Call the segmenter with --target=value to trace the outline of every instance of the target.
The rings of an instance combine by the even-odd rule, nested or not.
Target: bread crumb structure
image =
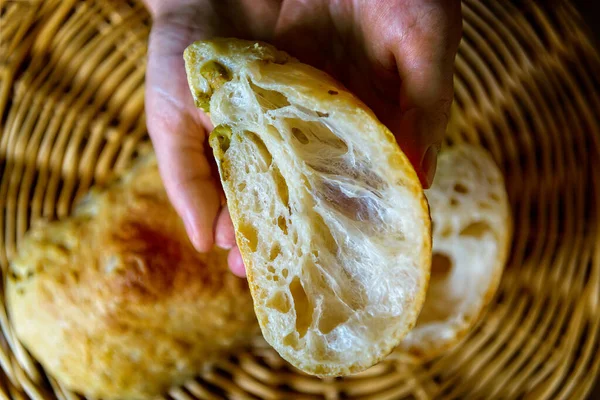
[[[409,354],[419,360],[430,359],[449,350],[463,339],[477,322],[496,292],[509,252],[512,235],[512,222],[508,199],[502,174],[489,154],[483,149],[471,145],[461,144],[442,151],[439,156],[437,172],[431,188],[426,192],[431,208],[433,228],[433,256],[430,283],[425,302],[416,326],[403,341],[398,350]]]
[[[216,39],[192,44],[184,53],[189,85],[197,105],[208,112],[215,128],[210,138],[236,232],[237,241],[246,265],[256,313],[265,338],[286,360],[305,372],[318,375],[343,375],[364,370],[386,356],[414,325],[422,305],[429,275],[431,256],[430,218],[426,199],[414,170],[392,135],[366,106],[326,74],[300,62],[266,44],[230,39]]]

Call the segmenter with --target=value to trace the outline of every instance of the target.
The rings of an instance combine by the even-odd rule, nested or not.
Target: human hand
[[[224,248],[232,248],[228,259],[231,270],[238,275],[246,275],[239,251],[235,247],[234,230],[226,208],[217,173],[207,141],[207,134],[212,128],[210,120],[195,107],[188,86],[184,68],[183,51],[191,42],[216,36],[242,36],[268,39],[279,9],[278,2],[249,0],[239,1],[237,7],[228,7],[209,0],[144,0],[153,17],[153,24],[149,41],[145,101],[147,125],[157,156],[159,168],[169,199],[184,222],[188,236],[196,249],[201,252],[210,250],[214,244]],[[241,25],[243,29],[236,29],[235,24]],[[244,16],[248,16],[248,22],[244,23]]]
[[[396,137],[400,146],[410,159],[425,187],[431,184],[435,171],[438,150],[444,135],[453,95],[452,79],[454,59],[461,33],[460,0],[381,0],[377,1],[307,0],[244,0],[220,2],[207,0],[145,0],[154,18],[150,40],[146,81],[146,109],[148,129],[155,147],[162,175],[169,198],[184,222],[191,241],[199,251],[207,251],[215,243],[221,247],[232,249],[228,259],[231,270],[242,277],[245,273],[240,254],[235,245],[234,231],[224,201],[206,138],[212,127],[208,118],[194,106],[187,84],[182,57],[183,50],[194,41],[217,36],[228,36],[269,41],[301,60],[329,72],[343,83],[369,106]]]
[[[342,82],[374,111],[378,117],[394,134],[401,148],[411,161],[425,188],[430,185],[435,173],[437,154],[444,136],[453,96],[453,74],[454,60],[461,34],[462,22],[459,0],[382,0],[378,1],[308,0],[283,1],[275,32],[275,44],[303,61],[325,70]]]

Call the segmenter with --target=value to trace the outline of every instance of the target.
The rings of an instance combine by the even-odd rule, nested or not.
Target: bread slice
[[[426,193],[430,204],[433,224],[433,259],[430,282],[424,306],[415,327],[404,339],[398,350],[421,361],[435,357],[452,348],[464,337],[476,323],[496,292],[509,252],[512,234],[512,222],[509,205],[502,174],[489,154],[485,150],[469,145],[463,144],[444,150],[439,156],[437,173],[432,186]]]
[[[36,225],[21,242],[18,256],[10,264],[6,292],[10,319],[17,336],[48,373],[69,388],[92,398],[115,399],[148,399],[163,393],[171,386],[179,384],[198,373],[216,358],[245,346],[260,333],[247,283],[228,272],[226,251],[216,249],[206,254],[198,254],[189,242],[183,225],[167,199],[153,153],[142,158],[118,181],[105,188],[95,188],[66,220]]]
[[[208,112],[215,127],[210,139],[236,232],[236,239],[245,263],[256,314],[264,336],[283,358],[304,372],[321,376],[338,376],[362,371],[387,356],[413,326],[424,300],[431,259],[430,219],[427,202],[416,174],[392,135],[366,106],[328,75],[296,60],[267,44],[231,39],[217,39],[192,44],[184,53],[190,89],[197,105]]]

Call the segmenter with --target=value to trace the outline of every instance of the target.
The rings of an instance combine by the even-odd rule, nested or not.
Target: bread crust
[[[259,333],[247,284],[227,271],[227,251],[217,249],[205,254],[198,254],[189,242],[183,225],[169,202],[160,178],[154,154],[150,153],[139,160],[122,178],[105,188],[96,188],[78,205],[72,216],[61,221],[39,224],[29,231],[21,244],[19,254],[11,264],[6,290],[10,318],[17,336],[48,373],[73,390],[95,398],[118,399],[144,399],[156,396],[200,372],[219,356],[247,345]]]
[[[424,301],[431,261],[431,229],[428,205],[416,173],[389,130],[379,122],[368,107],[325,73],[308,66],[267,44],[233,39],[216,39],[193,43],[184,53],[190,89],[197,105],[209,113],[215,128],[210,140],[228,202],[229,211],[236,230],[236,240],[244,261],[257,316],[265,339],[290,363],[306,373],[321,376],[341,376],[363,371],[385,358],[413,326]],[[314,337],[331,337],[316,328],[317,318],[327,313],[327,306],[316,312],[319,299],[327,303],[327,291],[335,291],[331,296],[340,298],[347,287],[326,275],[338,273],[321,261],[321,253],[313,257],[318,266],[307,263],[296,269],[293,259],[279,264],[272,260],[276,283],[269,279],[268,262],[256,255],[276,237],[266,235],[277,216],[249,228],[254,217],[248,209],[275,207],[266,200],[262,203],[247,198],[260,197],[264,190],[254,194],[247,188],[266,174],[275,181],[282,175],[289,199],[283,228],[301,236],[313,237],[305,246],[314,252],[324,252],[328,242],[319,228],[323,225],[312,211],[318,207],[314,192],[324,166],[304,174],[298,173],[313,155],[325,148],[343,148],[344,144],[335,145],[335,124],[363,133],[370,143],[377,143],[378,156],[364,174],[383,180],[381,185],[402,191],[407,204],[403,209],[396,204],[391,207],[409,221],[413,231],[405,232],[413,248],[399,274],[392,266],[372,265],[387,284],[402,293],[396,305],[382,297],[384,306],[397,307],[403,311],[397,314],[374,311],[368,319],[351,322],[362,311],[353,309],[347,320],[334,326],[333,331],[347,329],[368,332],[347,351],[353,355],[349,360],[329,342],[325,344]],[[293,294],[294,270],[298,270],[300,297],[307,296],[310,324],[303,336],[300,320],[299,299]],[[285,129],[287,112],[292,113],[302,135],[297,137],[293,128]],[[357,291],[361,285],[374,284],[356,274],[351,275],[359,281],[348,285],[348,292]],[[300,145],[312,145],[306,133],[322,144],[294,159],[302,150]],[[298,250],[303,246],[291,242],[276,249],[284,253]],[[243,168],[264,168],[248,179],[241,176]],[[274,123],[261,125],[247,122],[272,117]],[[275,297],[284,292],[275,310],[268,305]],[[345,211],[360,208],[350,202],[339,207]],[[371,180],[349,173],[348,181]],[[266,148],[265,157],[257,162],[254,156]],[[285,281],[291,289],[273,289]],[[233,153],[253,161],[244,164]],[[402,241],[391,238],[389,242],[391,248]],[[271,185],[275,198],[279,189],[276,183]],[[296,330],[290,333],[286,326],[296,323]],[[364,222],[361,216],[352,215],[358,224]],[[298,261],[304,263],[307,258],[303,252]],[[336,222],[327,220],[327,231]],[[332,312],[331,319],[339,318],[340,313]],[[407,282],[399,282],[398,276],[404,277]],[[294,315],[290,320],[280,314]],[[258,104],[257,112],[248,111]],[[368,189],[378,184],[364,184]],[[339,160],[332,156],[331,165]],[[367,291],[366,297],[377,295]],[[377,225],[366,217],[371,226]]]

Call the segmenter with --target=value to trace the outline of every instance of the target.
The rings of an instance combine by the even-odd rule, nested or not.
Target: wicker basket
[[[173,399],[214,398],[325,398],[395,399],[400,398],[524,398],[585,399],[595,381],[600,364],[600,169],[594,167],[600,162],[600,60],[582,28],[582,20],[570,4],[558,2],[550,11],[528,1],[467,1],[463,3],[464,35],[457,60],[456,91],[448,141],[479,143],[490,150],[506,175],[516,230],[511,258],[497,297],[484,319],[460,347],[440,359],[415,367],[388,360],[357,376],[345,379],[323,380],[297,373],[271,350],[259,347],[221,362],[212,370],[168,394]],[[113,172],[121,170],[147,138],[143,110],[145,55],[150,20],[141,3],[133,1],[83,0],[0,1],[0,264],[4,273],[20,239],[34,220],[67,216],[74,201],[93,184],[105,181]],[[4,306],[0,309],[0,367],[0,398],[68,399],[78,398],[46,375],[15,339]]]

